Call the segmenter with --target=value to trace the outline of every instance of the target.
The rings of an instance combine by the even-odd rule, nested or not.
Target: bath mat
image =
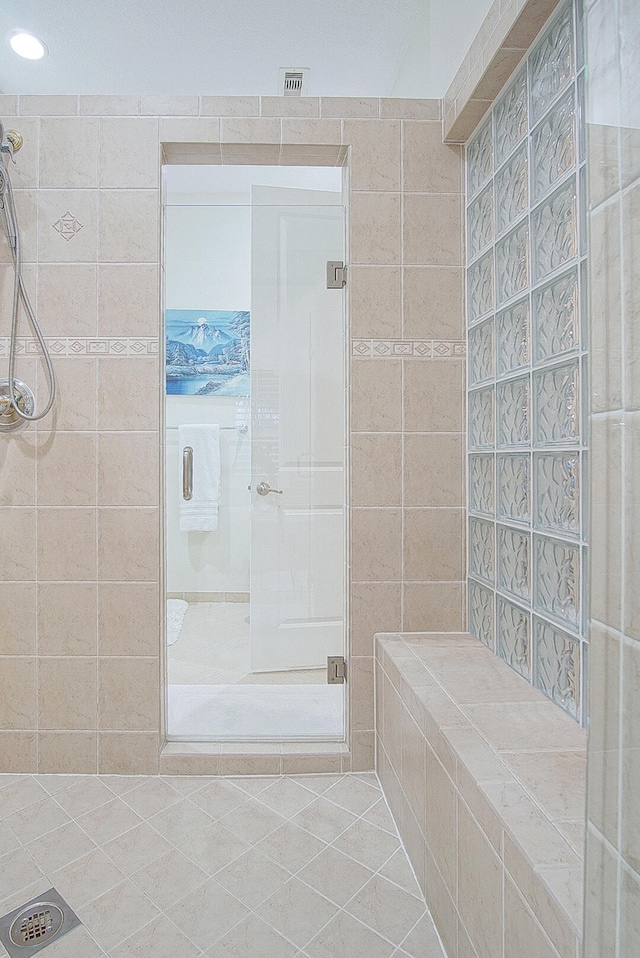
[[[224,738],[240,740],[249,740],[299,737],[308,738],[341,738],[343,733],[343,689],[340,685],[304,684],[298,685],[169,685],[168,732],[170,736],[192,740]]]
[[[170,646],[174,644],[180,636],[185,616],[188,609],[188,603],[180,599],[167,599],[167,645]]]

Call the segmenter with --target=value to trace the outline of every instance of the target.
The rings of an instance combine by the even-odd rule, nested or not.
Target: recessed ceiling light
[[[24,58],[34,60],[44,57],[47,51],[45,45],[36,37],[30,33],[20,32],[13,35],[10,39],[10,44],[15,53]]]

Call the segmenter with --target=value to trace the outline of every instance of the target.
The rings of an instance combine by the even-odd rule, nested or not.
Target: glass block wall
[[[578,721],[584,721],[583,706],[587,653],[585,638],[586,525],[585,304],[586,295],[585,162],[583,107],[584,68],[581,10],[575,0],[562,6],[494,105],[492,112],[468,145],[466,155],[467,193],[468,449],[468,627],[471,632]]]

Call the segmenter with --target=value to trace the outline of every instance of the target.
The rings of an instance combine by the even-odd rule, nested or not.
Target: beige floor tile
[[[426,908],[424,902],[379,875],[375,875],[365,887],[361,889],[345,907],[348,912],[383,936],[392,941],[395,945],[399,945],[420,918],[424,915]]]
[[[382,798],[366,812],[362,817],[367,821],[395,835],[397,834],[396,826],[385,800]]]
[[[165,916],[161,915],[146,925],[111,952],[112,958],[173,958],[196,958],[203,953]]]
[[[373,874],[371,870],[329,846],[318,855],[297,874],[298,878],[341,907],[348,901],[369,881]]]
[[[226,781],[238,787],[250,795],[256,795],[272,784],[278,781],[281,776],[274,776],[266,775],[264,776],[232,776],[226,779]]]
[[[135,826],[141,822],[140,817],[120,799],[116,798],[112,801],[98,807],[89,812],[82,815],[77,819],[78,824],[83,828],[98,845],[102,845]]]
[[[116,795],[122,795],[133,788],[137,787],[146,777],[137,775],[99,775],[97,780],[108,786]]]
[[[404,849],[399,849],[380,870],[379,874],[421,900],[423,900],[420,889],[413,871],[405,853]]]
[[[283,777],[260,793],[259,800],[282,815],[291,818],[314,800],[314,794],[308,789],[287,778]]]
[[[158,779],[149,779],[134,789],[127,791],[123,797],[123,801],[142,817],[147,818],[177,803],[182,797],[170,784]]]
[[[304,947],[308,942],[338,910],[336,906],[313,890],[293,877],[289,882],[279,889],[257,909],[257,913],[280,933],[300,947]]]
[[[295,873],[310,861],[326,847],[325,842],[299,827],[291,822],[286,822],[270,834],[257,845],[258,849],[291,873]]]
[[[300,953],[295,945],[285,940],[281,935],[255,915],[251,915],[239,924],[211,948],[207,953],[208,958],[256,958],[293,958]]]
[[[161,913],[155,906],[130,880],[126,880],[78,910],[78,916],[103,949],[109,952]]]
[[[215,781],[219,781],[219,779],[206,776],[169,775],[165,775],[160,778],[171,786],[183,796],[190,796]]]
[[[247,793],[223,780],[216,780],[189,796],[192,802],[215,819],[219,819],[230,812],[247,803],[250,797]]]
[[[47,958],[102,958],[104,952],[86,928],[78,926],[61,939],[50,943],[47,947]]]
[[[402,948],[406,953],[414,958],[446,958],[431,915],[427,911],[417,923],[402,943]]]
[[[128,877],[168,852],[173,846],[145,821],[112,840],[103,846],[103,850]]]
[[[216,880],[227,890],[250,908],[256,908],[291,877],[289,872],[257,850],[253,848],[216,873]]]
[[[82,857],[96,848],[95,844],[83,830],[73,822],[69,822],[37,839],[28,843],[24,846],[42,870],[46,872],[52,872]]]
[[[70,818],[53,798],[48,798],[43,801],[16,812],[5,820],[21,842],[25,843],[37,839],[59,827],[70,822]]]
[[[114,799],[114,791],[104,782],[95,777],[88,777],[64,790],[56,793],[56,800],[71,817],[75,818],[111,801]]]
[[[339,955],[349,955],[349,958],[389,958],[395,949],[394,945],[384,939],[351,916],[344,912],[337,914],[306,947],[306,953],[312,958],[335,958]]]
[[[333,786],[324,793],[324,797],[347,809],[357,815],[362,815],[380,799],[380,790],[362,781],[358,777],[345,776],[342,780]]]
[[[9,852],[0,858],[0,900],[5,899],[39,880],[42,875],[42,871],[25,849],[20,847]]]
[[[97,898],[123,881],[125,877],[122,871],[98,848],[88,854],[51,874],[52,883],[73,908],[77,909]]]
[[[330,774],[322,774],[314,775],[308,775],[290,776],[295,781],[319,795],[323,793],[329,788],[340,780],[342,776]]]
[[[48,793],[54,796],[72,787],[92,780],[96,776],[86,775],[56,774],[40,774],[32,777],[36,782],[46,789]]]
[[[4,822],[0,822],[0,856],[4,855],[18,847],[19,842],[14,832]]]
[[[150,817],[148,823],[169,841],[176,845],[185,841],[197,832],[201,832],[212,824],[212,818],[186,798],[166,809]]]
[[[179,844],[179,849],[189,858],[206,871],[209,875],[213,875],[249,850],[252,846],[219,823],[212,823],[209,827]]]
[[[41,802],[49,797],[49,792],[30,776],[24,776],[9,782],[5,787],[0,790],[0,819],[5,820],[12,814],[31,805]]]
[[[160,909],[165,910],[208,880],[209,875],[175,848],[133,874],[131,878],[141,889]]]
[[[327,842],[333,841],[358,819],[355,815],[343,808],[325,800],[321,797],[305,808],[292,819],[293,823],[298,825]]]
[[[213,878],[194,892],[168,910],[167,915],[197,946],[204,950],[210,947],[249,914],[248,909],[237,899],[220,886]]]
[[[400,846],[399,839],[359,818],[355,823],[333,842],[334,847],[368,867],[376,870],[382,866]]]
[[[222,824],[243,839],[251,843],[258,842],[284,823],[284,819],[276,813],[252,798],[250,801],[224,816],[221,820]]]

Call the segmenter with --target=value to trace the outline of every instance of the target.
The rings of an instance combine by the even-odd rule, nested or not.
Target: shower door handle
[[[189,445],[183,448],[182,467],[183,499],[187,501],[192,499],[193,495],[193,449]]]
[[[283,490],[273,489],[266,481],[262,481],[256,485],[256,490],[259,496],[265,496],[271,493],[279,494],[283,494]]]

